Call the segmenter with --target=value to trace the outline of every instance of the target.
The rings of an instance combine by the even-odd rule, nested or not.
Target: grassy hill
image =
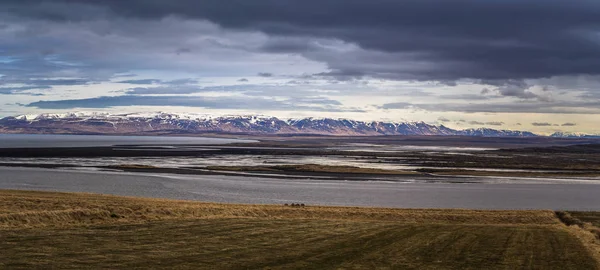
[[[102,195],[0,190],[0,268],[123,268],[266,269],[547,269],[598,269],[593,239],[585,238],[579,228],[564,226],[552,211],[499,211],[402,209],[266,205],[236,205],[122,197]]]

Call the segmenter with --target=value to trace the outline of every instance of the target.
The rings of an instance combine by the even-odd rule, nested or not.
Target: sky
[[[422,121],[460,129],[485,127],[499,129],[526,130],[546,135],[558,131],[600,134],[600,0],[402,0],[250,0],[102,0],[1,0],[0,5],[0,117],[24,114],[73,112],[171,112],[210,114],[259,114],[285,118],[318,117],[350,118],[358,120]]]

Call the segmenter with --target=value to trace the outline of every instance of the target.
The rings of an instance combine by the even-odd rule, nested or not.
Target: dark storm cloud
[[[167,81],[164,82],[164,84],[177,86],[180,85],[188,85],[197,84],[198,82],[198,80],[197,79],[189,78],[185,78],[183,79],[179,79]]]
[[[191,53],[192,51],[191,49],[187,48],[180,48],[178,49],[174,52],[178,55],[184,54],[187,53]]]
[[[423,103],[417,104],[400,102],[398,103],[388,103],[380,106],[376,105],[374,106],[381,109],[418,109],[430,111],[445,112],[450,111],[470,113],[484,112],[491,113],[552,113],[575,114],[579,113],[584,114],[596,114],[600,113],[600,103],[597,101],[584,101],[582,102],[565,102],[543,103],[516,102],[508,103],[496,103],[492,104],[486,103],[471,103],[467,104],[461,103]],[[584,110],[577,110],[577,108],[584,108]]]
[[[319,49],[315,45],[310,43],[307,39],[301,38],[290,38],[292,37],[278,38],[276,37],[271,39],[265,44],[261,48],[261,50],[270,52],[281,53],[295,53],[306,52],[312,50]]]
[[[53,59],[38,55],[34,52],[29,52],[30,55],[19,56],[9,63],[0,63],[0,86],[5,86],[14,87],[14,85],[19,85],[19,87],[28,87],[32,89],[51,89],[55,86],[75,86],[93,84],[108,80],[112,76],[112,72],[106,73],[102,68],[89,66],[78,66],[76,67],[69,63],[54,61]],[[0,43],[0,56],[7,53],[2,51],[10,40],[3,40]],[[19,44],[19,49],[26,49],[37,44]]]
[[[95,81],[90,79],[64,79],[48,78],[43,76],[31,77],[20,75],[10,74],[10,72],[4,72],[0,66],[0,94],[9,94],[32,95],[44,95],[40,93],[28,93],[28,91],[35,90],[46,91],[51,89],[55,86],[75,86],[95,83]],[[9,74],[1,77],[2,73]]]
[[[267,97],[272,102],[258,103],[260,110],[317,106],[335,111],[342,107],[339,102],[319,97],[387,97],[391,100],[414,101],[375,105],[367,108],[402,109],[442,112],[449,111],[472,113],[600,113],[600,1],[519,0],[408,0],[404,1],[324,0],[260,0],[202,1],[182,0],[160,1],[134,0],[2,0],[0,7],[0,93],[30,95],[54,88],[52,98],[66,99],[107,95],[111,93],[125,94],[122,100],[104,97],[90,100],[44,101],[35,104],[42,106],[70,106],[74,104],[152,104],[168,106],[172,97],[174,104],[205,103],[208,98],[182,96],[202,92],[229,92],[216,99],[239,104],[242,95],[252,101]],[[105,87],[77,87],[102,82],[118,82],[131,85]],[[202,77],[212,81],[200,82],[195,79],[167,81],[175,76]],[[217,86],[222,81],[239,80],[238,85]],[[266,77],[250,84],[247,79],[256,76]],[[161,95],[160,99],[142,95]],[[387,79],[411,82],[386,82]],[[391,98],[402,96],[410,99]]]
[[[438,121],[443,122],[449,122],[452,121],[444,117],[440,117],[439,116]]]
[[[521,80],[482,80],[481,83],[491,85],[498,86],[495,90],[502,96],[507,96],[518,97],[524,99],[533,99],[538,97],[537,95],[527,90],[532,86]]]
[[[541,126],[552,126],[553,124],[545,122],[533,122],[535,123],[531,123],[531,125],[540,127]]]
[[[258,76],[263,77],[271,77],[274,75],[271,73],[265,72],[262,72],[258,73]]]
[[[333,71],[329,72],[325,72],[314,74],[315,78],[336,79],[334,80],[345,81],[350,81],[357,80],[364,76],[369,75],[362,70],[358,70],[358,66],[350,68],[348,68],[337,69],[337,68]],[[370,75],[374,75],[376,74],[372,74]]]
[[[462,78],[506,80],[580,74],[600,74],[600,50],[597,33],[600,28],[600,2],[595,0],[566,1],[562,0],[463,0],[451,1],[441,0],[375,1],[351,0],[322,0],[318,1],[296,0],[236,0],[224,2],[220,0],[195,1],[191,0],[155,1],[135,0],[109,0],[103,1],[65,0],[44,1],[40,0],[7,0],[0,4],[1,9],[17,15],[60,21],[85,20],[89,17],[110,16],[132,17],[153,20],[173,15],[189,18],[209,20],[229,29],[257,30],[280,38],[262,47],[264,51],[301,53],[310,58],[326,62],[333,71],[329,75],[343,77],[348,74],[404,79],[435,80],[454,80]],[[331,38],[358,45],[366,51],[353,51],[353,57],[346,57],[342,54],[324,53],[299,37]],[[505,88],[506,94],[530,98],[529,94]],[[399,66],[398,61],[417,64],[414,68],[404,69]]]
[[[490,97],[482,96],[484,95],[468,94],[452,94],[450,95],[439,95],[439,97],[443,99],[460,100],[486,100],[490,99]]]

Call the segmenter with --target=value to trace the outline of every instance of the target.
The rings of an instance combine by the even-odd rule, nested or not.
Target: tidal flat
[[[12,148],[0,148],[0,164],[4,166],[35,166],[48,168],[63,167],[78,167],[146,171],[190,174],[195,170],[199,174],[239,171],[267,174],[273,173],[291,175],[305,174],[311,176],[322,174],[328,176],[359,176],[365,178],[372,174],[441,176],[445,177],[462,176],[533,177],[600,178],[600,141],[592,139],[510,138],[439,138],[390,136],[383,136],[375,143],[374,138],[289,137],[231,139],[225,144],[215,144],[219,139],[201,138],[191,145],[192,139],[170,140],[184,143],[170,143],[168,139],[151,144],[144,144],[149,140],[143,137],[139,143],[130,138],[125,142],[111,141],[113,145],[96,146],[80,145],[76,147],[50,147],[52,139],[45,140],[50,144],[44,147]]]

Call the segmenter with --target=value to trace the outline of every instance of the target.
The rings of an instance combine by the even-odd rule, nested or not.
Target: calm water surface
[[[191,137],[144,136],[117,136],[95,135],[51,135],[29,134],[0,134],[0,148],[34,148],[57,147],[104,147],[118,145],[182,145],[186,144],[207,145],[252,142],[257,142],[252,140],[231,139],[221,138]]]
[[[366,206],[412,208],[463,208],[486,209],[558,209],[581,210],[600,210],[600,185],[597,180],[568,182],[549,179],[518,182],[519,179],[489,183],[470,183],[456,184],[413,182],[405,183],[382,181],[350,181],[291,179],[275,179],[256,177],[160,175],[109,172],[56,170],[0,167],[0,189],[16,189],[98,193],[131,196],[193,200],[217,202],[238,203],[278,204],[302,202],[311,205]]]

